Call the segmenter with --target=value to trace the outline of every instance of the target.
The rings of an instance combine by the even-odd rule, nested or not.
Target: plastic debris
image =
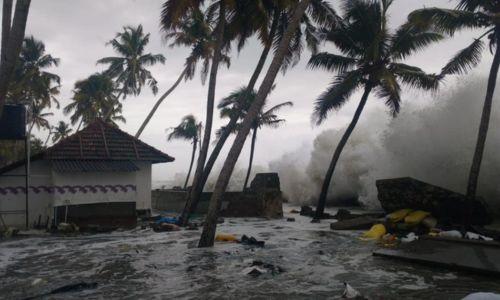
[[[241,238],[240,243],[245,244],[243,245],[248,245],[260,247],[264,247],[265,243],[264,241],[260,241],[256,239],[253,237],[249,237],[245,235],[244,234]]]
[[[356,290],[351,286],[348,283],[344,282],[344,287],[345,287],[344,291],[342,295],[342,298],[347,299],[363,299],[363,297],[360,292],[359,292]]]
[[[455,230],[450,230],[452,231],[442,231],[437,235],[441,237],[457,238],[461,238],[463,237],[461,233],[459,231]]]
[[[177,224],[179,220],[175,217],[162,217],[156,221],[156,224],[166,223],[171,224]]]
[[[421,223],[424,219],[430,215],[430,213],[425,211],[418,210],[410,213],[404,218],[404,222],[409,225],[414,226],[415,226]]]
[[[411,209],[401,209],[399,210],[394,212],[388,215],[387,216],[386,218],[390,221],[394,223],[400,222],[401,221],[409,214],[414,210]]]
[[[217,234],[215,238],[215,241],[222,242],[237,242],[238,240],[238,239],[235,235],[227,234]]]
[[[364,239],[374,240],[378,240],[382,238],[387,232],[387,231],[384,225],[382,224],[376,224],[372,226],[370,230],[364,233],[361,238]]]
[[[465,238],[472,240],[478,240],[489,241],[493,241],[493,238],[487,237],[476,233],[468,232],[465,234]]]
[[[406,243],[412,242],[416,240],[418,240],[419,237],[413,232],[411,232],[405,237],[401,238],[401,242]]]

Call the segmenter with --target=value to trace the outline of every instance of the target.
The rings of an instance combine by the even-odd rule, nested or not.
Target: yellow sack
[[[411,212],[410,214],[406,216],[404,220],[406,224],[414,226],[415,225],[417,225],[424,219],[428,216],[430,215],[430,213],[425,211],[418,210],[418,211]]]
[[[388,215],[387,214],[387,219],[393,223],[396,223],[402,221],[406,216],[412,212],[412,209],[400,209]]]
[[[228,234],[217,234],[215,238],[215,241],[222,242],[237,242],[238,240],[238,238],[236,236]]]
[[[382,224],[376,224],[372,226],[370,230],[366,232],[362,235],[361,239],[370,239],[377,240],[383,237],[387,232],[385,226]]]

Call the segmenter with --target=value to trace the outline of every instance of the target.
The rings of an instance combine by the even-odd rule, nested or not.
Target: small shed
[[[146,214],[151,210],[151,176],[152,164],[172,162],[174,158],[162,152],[117,128],[99,120],[90,124],[85,128],[41,152],[31,156],[28,195],[28,222],[29,226],[55,224],[66,221],[76,223],[81,226],[106,224],[113,225],[135,222],[137,213]],[[0,213],[7,226],[24,227],[26,207],[25,171],[26,162],[22,160],[0,168]]]

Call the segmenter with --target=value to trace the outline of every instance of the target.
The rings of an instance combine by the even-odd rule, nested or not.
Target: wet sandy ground
[[[267,241],[263,249],[228,243],[217,243],[213,249],[196,249],[196,245],[201,231],[185,231],[165,233],[155,233],[148,229],[69,237],[31,237],[0,242],[0,299],[19,299],[42,294],[68,284],[82,282],[97,282],[97,288],[48,296],[42,299],[238,299],[339,299],[343,289],[342,282],[347,282],[371,299],[460,299],[470,293],[479,291],[500,293],[500,280],[496,278],[475,276],[403,263],[371,256],[371,252],[376,246],[371,242],[359,241],[359,232],[334,232],[329,229],[329,221],[324,221],[320,224],[311,224],[309,218],[286,214],[295,218],[297,222],[289,222],[285,220],[229,219],[217,228],[219,233],[246,234]],[[277,275],[265,274],[255,278],[242,272],[254,259],[282,267],[286,272]]]

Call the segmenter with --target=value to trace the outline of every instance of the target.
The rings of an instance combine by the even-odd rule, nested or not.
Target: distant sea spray
[[[428,95],[415,96],[410,93],[405,94],[402,110],[398,117],[393,119],[381,108],[376,108],[365,111],[342,154],[330,188],[329,202],[341,198],[358,197],[359,201],[369,207],[378,207],[375,181],[379,179],[409,176],[459,192],[464,193],[474,149],[486,88],[487,79],[480,77],[471,77],[471,79],[461,80],[459,84],[445,84],[439,95],[424,105],[416,97],[429,98]],[[343,128],[326,130],[315,138],[311,153],[305,153],[301,150],[285,154],[277,160],[270,162],[269,169],[280,174],[282,188],[291,202],[314,204],[319,193],[325,173],[335,148],[347,125]],[[489,201],[491,206],[498,210],[500,206],[500,129],[500,92],[497,87],[486,148],[483,160],[479,185],[479,194]]]

